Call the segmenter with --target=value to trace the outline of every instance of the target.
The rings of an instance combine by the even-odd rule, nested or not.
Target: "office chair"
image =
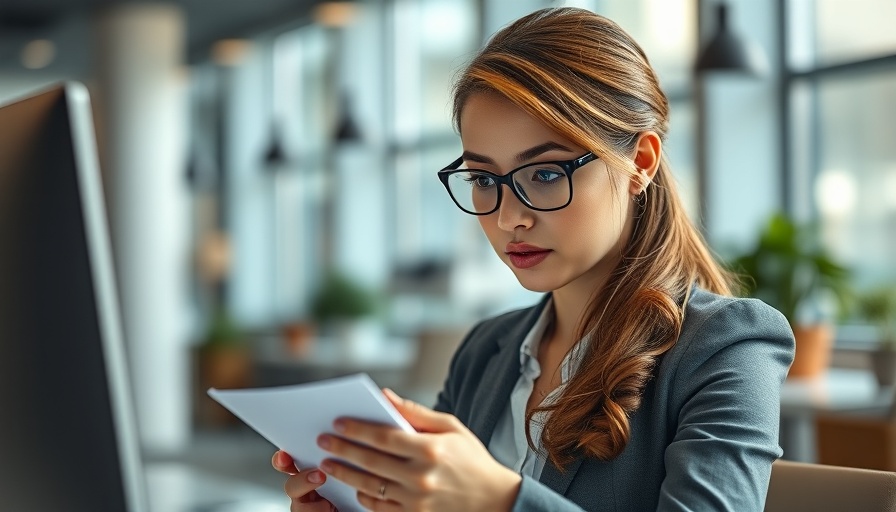
[[[873,512],[896,511],[896,473],[892,472],[778,460],[773,464],[769,488],[765,508],[765,512],[788,512],[801,511],[824,512]]]

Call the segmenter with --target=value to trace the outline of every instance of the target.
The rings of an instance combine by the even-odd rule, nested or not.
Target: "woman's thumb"
[[[454,422],[452,421],[453,417],[447,414],[435,411],[418,403],[400,397],[390,389],[386,388],[382,390],[384,394],[396,408],[401,415],[419,432],[444,432],[453,429]]]

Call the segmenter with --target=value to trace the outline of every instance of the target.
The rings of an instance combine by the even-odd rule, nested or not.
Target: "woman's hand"
[[[504,511],[510,510],[518,492],[521,477],[495,460],[479,440],[455,416],[437,412],[399,397],[387,389],[385,394],[401,413],[418,432],[408,433],[394,428],[343,418],[335,422],[336,435],[325,434],[318,438],[318,444],[334,456],[321,462],[321,470],[357,489],[360,503],[372,511],[439,511],[472,510]]]
[[[316,491],[326,480],[326,475],[318,470],[299,471],[296,467],[292,458],[286,452],[276,451],[272,458],[272,464],[274,468],[283,473],[290,475],[284,487],[287,495],[291,498],[290,512],[333,512],[337,509],[328,501],[321,497]]]

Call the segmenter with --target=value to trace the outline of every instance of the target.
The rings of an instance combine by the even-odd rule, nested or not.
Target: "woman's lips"
[[[536,246],[522,243],[509,243],[506,247],[505,252],[514,266],[521,269],[527,269],[536,266],[546,259],[552,251],[548,249],[544,249]]]

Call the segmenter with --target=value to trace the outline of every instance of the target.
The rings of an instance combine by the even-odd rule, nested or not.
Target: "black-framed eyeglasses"
[[[502,185],[506,185],[521,202],[531,209],[539,211],[552,211],[564,208],[571,203],[573,194],[572,176],[575,170],[598,158],[595,154],[589,152],[574,160],[544,162],[527,164],[502,175],[479,169],[459,169],[464,160],[462,156],[446,167],[438,172],[438,177],[457,206],[465,212],[474,215],[489,215],[499,208],[503,194]]]

